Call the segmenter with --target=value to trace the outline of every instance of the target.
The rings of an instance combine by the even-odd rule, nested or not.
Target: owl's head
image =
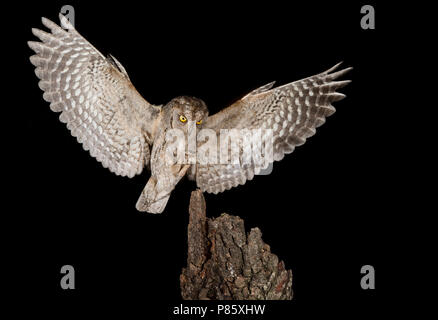
[[[192,97],[185,96],[181,96],[173,99],[165,106],[170,108],[170,124],[171,128],[180,129],[186,132],[189,124],[192,123],[196,124],[196,128],[200,128],[207,118],[208,116],[208,110],[206,104],[200,99]]]

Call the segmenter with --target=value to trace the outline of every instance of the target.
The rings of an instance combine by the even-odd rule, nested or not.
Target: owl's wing
[[[348,72],[352,68],[348,68],[334,72],[340,63],[325,72],[291,83],[271,89],[274,83],[270,83],[255,90],[225,109],[209,117],[205,123],[205,127],[212,129],[219,135],[221,129],[272,129],[273,136],[271,142],[273,160],[278,161],[293,151],[295,147],[304,144],[307,138],[315,134],[315,129],[325,122],[325,118],[333,114],[335,110],[331,103],[342,99],[346,96],[335,91],[348,84],[350,80],[340,81],[333,81]],[[244,165],[240,155],[238,164],[196,164],[195,177],[198,186],[201,190],[211,193],[218,193],[244,183],[252,178],[262,169],[266,168],[267,164],[260,166],[253,161]],[[269,137],[263,134],[260,136],[254,135],[248,139],[260,139],[264,144],[269,142]],[[247,145],[255,145],[259,141],[246,140]],[[242,151],[246,147],[241,145],[237,147]]]
[[[140,96],[132,84],[123,66],[112,56],[106,58],[75,30],[65,17],[60,15],[61,22],[68,31],[63,29],[48,19],[42,17],[42,23],[50,29],[50,33],[37,29],[32,29],[33,34],[39,38],[41,42],[28,41],[28,45],[37,53],[29,58],[32,64],[36,66],[35,72],[39,79],[39,87],[44,91],[43,98],[50,103],[51,111],[60,112],[60,119],[83,146],[94,157],[106,168],[118,175],[131,177],[142,172],[144,166],[148,163],[150,155],[149,146],[153,140],[155,126],[161,108],[150,104]]]

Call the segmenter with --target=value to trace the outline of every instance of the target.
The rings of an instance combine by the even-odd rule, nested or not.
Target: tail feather
[[[153,214],[158,214],[163,212],[170,196],[170,193],[163,192],[159,193],[156,187],[156,180],[153,176],[148,181],[139,198],[136,204],[137,211],[152,213]]]

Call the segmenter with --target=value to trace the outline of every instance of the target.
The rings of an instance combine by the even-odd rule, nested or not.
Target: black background
[[[210,2],[200,5],[164,2],[159,5],[123,1],[119,3],[68,2],[74,7],[76,29],[104,54],[111,53],[124,65],[138,91],[151,103],[162,104],[179,95],[192,95],[205,100],[212,115],[253,89],[274,80],[280,85],[324,71],[339,61],[354,68],[345,78],[354,81],[341,91],[348,97],[335,104],[337,111],[306,144],[275,164],[272,174],[255,178],[244,185],[219,195],[206,195],[208,217],[215,217],[224,212],[243,217],[247,229],[260,227],[264,240],[293,273],[294,300],[287,302],[270,302],[266,311],[268,315],[335,315],[342,318],[375,315],[378,307],[385,305],[395,277],[394,270],[397,264],[396,219],[404,200],[391,194],[398,182],[392,154],[396,146],[391,128],[393,106],[388,93],[388,79],[398,58],[391,49],[399,39],[388,17],[391,10],[376,4],[376,30],[362,30],[360,9],[365,3],[270,2],[266,4]],[[32,265],[36,280],[23,291],[35,290],[34,298],[43,298],[49,309],[78,310],[89,306],[100,312],[121,308],[126,311],[137,310],[147,318],[154,312],[154,319],[170,317],[173,307],[180,304],[179,274],[185,265],[189,198],[196,185],[185,179],[175,188],[163,215],[153,215],[136,212],[135,203],[149,176],[146,171],[132,179],[115,176],[83,150],[43,99],[28,57],[33,54],[24,41],[32,40],[31,27],[43,28],[39,17],[44,16],[58,23],[57,15],[64,2],[28,5],[22,12],[22,63],[24,74],[20,81],[27,91],[20,98],[25,109],[26,156],[17,163],[22,169],[22,195],[16,218],[22,222],[20,235],[26,244],[20,258]],[[60,288],[60,268],[66,264],[74,265],[76,272],[76,290],[65,291]],[[376,270],[376,289],[365,291],[360,288],[361,265],[372,264]]]

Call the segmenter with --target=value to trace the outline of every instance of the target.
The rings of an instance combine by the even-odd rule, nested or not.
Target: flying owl
[[[346,96],[335,91],[348,84],[350,80],[334,81],[352,68],[336,71],[340,63],[326,71],[310,77],[274,88],[274,82],[259,87],[216,114],[209,116],[206,104],[200,99],[184,96],[175,98],[163,106],[151,105],[138,93],[121,63],[111,55],[105,57],[84,38],[79,34],[64,16],[60,15],[62,28],[44,17],[42,22],[51,32],[35,29],[31,31],[42,41],[29,41],[27,45],[37,53],[29,58],[39,79],[39,87],[44,91],[43,98],[50,103],[51,111],[60,112],[60,119],[82,146],[106,168],[118,175],[132,177],[141,173],[144,167],[150,169],[151,175],[136,204],[137,210],[152,213],[162,213],[172,191],[183,176],[187,175],[203,191],[215,194],[243,184],[254,177],[262,168],[254,162],[243,165],[239,163],[178,163],[170,165],[163,161],[166,150],[166,133],[171,129],[177,128],[186,133],[190,123],[195,123],[196,129],[209,129],[218,133],[224,129],[272,129],[272,161],[278,161],[293,151],[295,147],[304,144],[307,138],[315,134],[315,129],[325,122],[325,118],[333,114],[335,110],[331,103]]]

